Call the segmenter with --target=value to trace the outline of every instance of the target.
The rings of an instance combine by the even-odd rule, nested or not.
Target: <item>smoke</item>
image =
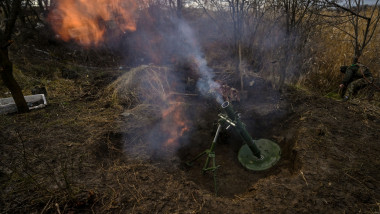
[[[146,91],[145,96],[153,96],[157,93],[155,100],[139,97],[141,104],[145,104],[159,106],[160,112],[155,121],[155,125],[151,127],[148,134],[144,133],[149,144],[149,148],[161,156],[169,155],[181,146],[180,143],[187,143],[186,137],[191,128],[192,120],[189,114],[189,106],[179,96],[172,96],[172,92],[184,92],[187,84],[183,81],[189,74],[194,81],[197,91],[204,97],[210,97],[220,103],[224,103],[220,90],[220,84],[214,80],[214,72],[208,65],[204,54],[192,28],[186,21],[158,6],[154,5],[140,10],[138,16],[133,9],[127,18],[135,27],[122,38],[120,47],[126,52],[126,59],[130,65],[146,65],[151,63],[171,68],[162,72],[153,71],[154,67],[138,70],[132,73],[137,77],[124,78],[132,80],[138,77],[143,78],[143,81],[127,81],[132,85],[124,87],[127,91],[133,86],[138,91]],[[66,25],[61,34],[65,40],[71,39],[85,46],[96,46],[109,40],[103,37],[111,36],[106,28],[96,28],[91,32],[89,27],[84,28],[81,26],[93,26],[98,27],[99,16],[105,21],[109,22],[109,15],[97,16],[98,12],[109,11],[95,9],[90,1],[86,0],[86,7],[92,13],[84,13],[90,15],[83,19],[81,11],[77,8],[71,9],[76,12],[74,17],[68,12],[62,13],[60,17]],[[143,111],[139,111],[138,106],[128,112],[124,115],[136,115],[142,121],[147,120],[152,115],[146,115]],[[95,35],[94,31],[99,33],[95,41],[91,40],[91,35]],[[188,64],[188,68],[180,68],[183,64]],[[117,18],[118,23],[126,23]],[[111,6],[118,12],[116,5]],[[61,2],[70,2],[70,0],[61,0]],[[131,17],[140,17],[132,21]],[[85,21],[85,24],[77,21]],[[59,10],[64,11],[65,7]],[[129,150],[133,149],[125,146]],[[103,3],[106,1],[98,0]]]
[[[164,24],[164,26],[155,25],[158,35],[160,43],[156,46],[155,50],[159,50],[159,53],[155,53],[149,52],[155,56],[150,58],[155,59],[161,58],[161,62],[167,62],[172,63],[170,60],[174,58],[176,63],[189,63],[192,70],[196,71],[198,77],[195,85],[200,94],[204,97],[213,98],[219,103],[223,103],[223,99],[220,93],[220,84],[214,80],[214,75],[213,70],[209,67],[193,30],[188,23],[184,19],[180,19],[176,17],[170,17],[163,23],[155,23],[158,24]],[[149,141],[154,150],[156,155],[167,156],[188,142],[188,132],[190,132],[194,117],[189,115],[191,110],[189,106],[178,97],[177,98],[171,97],[166,101],[172,103],[166,108],[162,110],[163,114],[160,122],[156,124],[149,134]],[[170,79],[176,79],[175,89],[181,91],[185,86],[180,82],[181,71],[175,71],[168,74],[174,76]],[[161,53],[160,58],[154,55]],[[145,39],[150,36],[144,36]],[[162,54],[166,55],[163,58]],[[156,143],[159,141],[163,143]]]
[[[157,96],[153,99],[146,100],[149,105],[159,106],[160,112],[155,114],[158,118],[148,132],[143,134],[148,146],[144,151],[138,150],[140,145],[132,146],[124,146],[128,152],[139,157],[145,156],[149,157],[153,156],[163,158],[173,157],[177,150],[189,142],[190,133],[193,131],[194,120],[197,116],[193,106],[187,102],[181,95],[176,95],[176,93],[198,93],[203,97],[214,99],[221,104],[223,99],[220,93],[220,84],[214,80],[214,71],[209,66],[194,31],[187,21],[174,15],[167,15],[160,7],[149,7],[146,11],[142,11],[138,20],[136,31],[130,34],[126,38],[124,48],[127,58],[134,66],[145,67],[140,65],[149,65],[145,70],[151,69],[149,77],[149,71],[147,71],[143,81],[138,81],[138,88],[151,92],[151,96],[159,92],[162,94],[167,93],[163,96]],[[197,91],[186,92],[188,86],[186,81],[188,77],[195,81],[193,84]],[[165,72],[157,72],[158,67],[164,68]],[[140,115],[141,112],[136,112],[131,109],[131,114]],[[140,117],[152,117],[144,114]],[[153,84],[155,90],[150,90]],[[151,63],[161,66],[152,66]]]
[[[153,64],[167,65],[175,67],[180,70],[175,74],[180,79],[189,76],[196,80],[196,86],[199,92],[202,96],[214,98],[217,102],[222,103],[223,99],[220,93],[220,84],[214,80],[214,71],[208,65],[207,61],[192,27],[188,23],[186,20],[179,18],[173,14],[167,15],[161,8],[153,6],[142,12],[137,23],[137,30],[130,35],[126,40],[127,43],[125,47],[127,58],[133,65],[155,63]],[[187,65],[188,68],[181,68],[181,65]]]
[[[208,67],[206,59],[203,57],[204,55],[201,50],[198,41],[197,41],[192,29],[185,20],[181,19],[177,21],[179,30],[181,37],[185,38],[185,40],[188,44],[192,44],[189,49],[189,55],[194,56],[194,60],[199,72],[200,76],[196,84],[197,88],[202,95],[207,97],[208,96],[213,96],[218,103],[222,104],[223,100],[222,96],[219,91],[220,91],[220,84],[214,81],[214,74],[212,68]]]
[[[139,1],[131,0],[124,1],[118,0],[107,1],[105,0],[85,0],[78,2],[71,0],[57,0],[57,7],[49,14],[49,19],[54,29],[61,38],[66,41],[73,40],[84,46],[97,46],[101,43],[106,43],[110,41],[107,37],[115,39],[121,34],[127,34],[125,38],[129,46],[125,47],[130,52],[130,56],[134,56],[141,63],[148,63],[152,62],[158,64],[172,63],[174,59],[181,62],[194,61],[195,70],[199,71],[199,78],[197,83],[197,87],[200,93],[205,96],[212,96],[221,103],[221,95],[217,92],[220,88],[220,85],[214,81],[213,71],[209,68],[201,50],[200,46],[194,34],[193,30],[185,20],[180,18],[157,5],[151,5],[138,11]],[[145,4],[140,2],[141,6]]]

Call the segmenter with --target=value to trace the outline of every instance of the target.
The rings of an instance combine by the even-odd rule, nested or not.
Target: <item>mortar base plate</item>
[[[261,154],[263,157],[262,159],[258,159],[258,158],[254,156],[251,150],[247,144],[244,144],[240,149],[238,155],[238,159],[241,164],[246,168],[249,170],[258,171],[260,171],[268,169],[275,165],[280,159],[281,154],[281,150],[279,146],[274,142],[270,140],[266,139],[261,139],[253,141],[261,152]]]

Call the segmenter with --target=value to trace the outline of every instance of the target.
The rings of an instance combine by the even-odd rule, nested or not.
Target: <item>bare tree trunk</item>
[[[177,14],[178,18],[182,18],[182,8],[183,4],[182,6],[182,0],[177,0]]]
[[[240,82],[240,86],[241,86],[240,90],[243,91],[244,91],[244,75],[242,63],[242,48],[241,41],[238,42],[238,47],[239,63],[239,68]]]
[[[29,110],[21,89],[16,81],[13,76],[13,66],[9,58],[8,47],[11,43],[10,41],[13,30],[15,26],[16,20],[20,12],[21,8],[21,0],[12,0],[12,7],[10,11],[6,25],[4,31],[0,31],[0,75],[5,85],[10,91],[17,107],[19,113],[29,112]]]
[[[22,93],[22,91],[20,87],[16,81],[13,76],[13,66],[10,60],[9,59],[8,52],[7,48],[2,48],[0,51],[0,65],[2,69],[0,71],[1,77],[5,85],[10,91],[17,107],[19,113],[24,113],[29,111],[29,108]]]
[[[242,58],[242,40],[243,28],[244,22],[243,24],[245,12],[244,9],[246,2],[245,0],[240,1],[238,0],[231,0],[233,1],[228,1],[232,18],[233,24],[234,47],[236,55],[235,58],[235,65],[236,73],[237,77],[239,77],[241,91],[245,90],[244,89],[243,83],[244,75],[243,77]]]

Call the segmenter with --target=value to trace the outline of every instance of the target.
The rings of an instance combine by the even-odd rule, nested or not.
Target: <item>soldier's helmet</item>
[[[341,73],[345,73],[348,67],[349,66],[344,66],[346,65],[340,67],[340,71]]]

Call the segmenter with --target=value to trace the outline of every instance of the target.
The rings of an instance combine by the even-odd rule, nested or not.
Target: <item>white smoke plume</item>
[[[203,96],[213,96],[219,104],[223,103],[223,99],[220,93],[220,84],[214,81],[214,74],[212,68],[208,67],[206,59],[204,58],[199,44],[194,34],[192,29],[189,25],[185,20],[182,19],[177,21],[178,25],[178,29],[181,37],[184,38],[187,44],[190,44],[188,55],[193,56],[199,72],[200,76],[196,84],[199,91]]]

